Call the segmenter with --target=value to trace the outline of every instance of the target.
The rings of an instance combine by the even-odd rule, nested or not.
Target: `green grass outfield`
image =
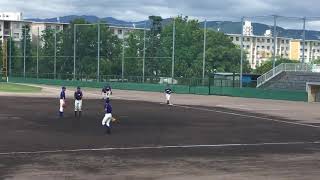
[[[40,87],[36,87],[25,85],[10,83],[1,82],[0,85],[0,92],[5,92],[22,93],[29,93],[40,92],[41,90],[41,88]]]

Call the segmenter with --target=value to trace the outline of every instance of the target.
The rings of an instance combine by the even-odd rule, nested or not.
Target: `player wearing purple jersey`
[[[62,87],[62,89],[60,93],[60,101],[59,116],[62,117],[63,117],[64,109],[66,102],[65,104],[66,97],[65,93],[66,89],[65,87]]]
[[[83,94],[80,87],[77,87],[77,89],[74,94],[75,104],[75,116],[76,118],[78,113],[79,117],[81,117],[82,107],[82,102]]]
[[[105,128],[106,126],[106,132],[107,134],[111,134],[111,124],[110,124],[112,120],[112,106],[111,106],[109,98],[107,98],[104,106],[105,115],[102,121],[102,124]]]

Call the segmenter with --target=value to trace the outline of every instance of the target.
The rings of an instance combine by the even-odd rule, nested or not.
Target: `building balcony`
[[[3,33],[4,31],[4,36],[10,36],[10,29],[4,29],[4,30]]]

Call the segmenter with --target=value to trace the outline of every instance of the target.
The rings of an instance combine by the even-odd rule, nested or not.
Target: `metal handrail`
[[[312,72],[312,67],[310,64],[304,63],[282,63],[259,77],[258,76],[257,83],[257,88],[264,84],[276,76],[283,72]]]

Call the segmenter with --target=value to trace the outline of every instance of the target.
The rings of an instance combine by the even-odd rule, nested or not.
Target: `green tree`
[[[189,20],[188,17],[179,17],[175,19],[176,25],[176,36],[175,59],[175,77],[201,77],[202,75],[203,44],[203,38],[204,30],[200,28],[199,22],[195,20]],[[215,69],[220,72],[240,72],[240,48],[233,44],[231,40],[225,34],[209,30],[207,32],[206,65],[205,71],[207,75],[214,71]],[[172,56],[172,23],[163,28],[162,32],[161,47],[161,56]],[[171,69],[171,65],[170,61],[163,61],[159,67],[161,72],[164,74],[170,74]],[[244,61],[244,72],[250,72],[249,62]]]
[[[129,35],[125,40],[125,56],[129,58],[125,58],[125,68],[124,66],[125,72],[125,76],[142,76],[142,70],[143,64],[142,66],[143,52],[143,39],[144,35],[142,31],[135,31],[129,34]]]
[[[146,47],[146,57],[148,57],[148,59],[145,64],[146,64],[146,74],[149,76],[158,76],[159,74],[160,59],[156,58],[157,57],[161,56],[160,52],[160,48],[162,35],[162,23],[163,19],[159,16],[151,16],[150,15],[149,20],[151,23],[150,31],[147,32]]]
[[[61,56],[68,57],[68,59],[61,62],[62,66],[60,71],[70,75],[73,73],[73,68],[74,32],[74,24],[84,24],[82,25],[77,25],[76,34],[76,74],[81,77],[96,78],[97,68],[98,36],[97,38],[98,30],[98,25],[90,24],[83,19],[77,19],[72,22],[68,29],[63,32],[61,36],[61,43],[59,43],[60,48],[59,53]],[[101,24],[100,27],[100,75],[120,74],[118,73],[121,72],[121,63],[120,59],[121,51],[121,43],[119,39],[111,32],[109,27],[105,25]]]
[[[32,57],[32,49],[31,40],[30,25],[24,25],[22,28],[22,36],[20,44],[21,50],[21,54],[26,57],[25,58],[26,73],[31,73],[35,72],[35,68],[34,64],[35,64],[34,60]],[[23,61],[23,57],[22,60]],[[23,62],[21,63],[23,64]]]
[[[320,58],[316,59],[311,62],[314,64],[320,64]]]

